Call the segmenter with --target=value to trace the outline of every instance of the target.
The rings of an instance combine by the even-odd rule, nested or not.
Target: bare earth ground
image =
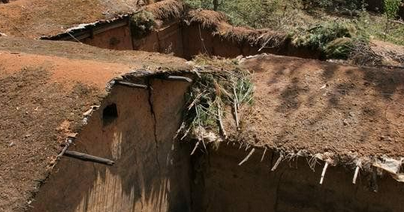
[[[391,43],[378,40],[372,40],[370,44],[371,49],[378,55],[380,55],[385,61],[386,65],[399,66],[404,67],[404,46],[396,45]]]
[[[89,23],[105,19],[110,19],[120,14],[132,12],[138,8],[137,1],[133,0],[118,0],[114,1],[108,0],[71,0],[67,1],[63,0],[55,0],[51,1],[45,0],[19,0],[4,4],[0,4],[0,32],[13,36],[22,37],[37,38],[46,35],[54,35],[60,33],[69,28],[84,23]]]
[[[64,142],[68,134],[79,132],[83,118],[82,114],[93,105],[99,105],[101,100],[106,94],[105,87],[109,81],[115,77],[133,70],[145,68],[149,70],[157,70],[162,66],[174,70],[188,70],[184,60],[164,55],[140,52],[116,52],[73,43],[34,41],[0,38],[0,164],[0,211],[22,211],[33,196],[36,190],[43,180],[48,176],[55,158],[60,150],[60,143]]]
[[[242,112],[241,131],[237,138],[255,145],[264,145],[286,151],[296,152],[300,150],[308,150],[311,154],[329,152],[341,155],[355,155],[359,156],[386,155],[393,157],[402,157],[404,153],[403,125],[404,121],[404,69],[381,69],[361,68],[345,66],[311,60],[274,56],[268,56],[253,57],[244,61],[243,66],[254,71],[253,78],[255,85],[255,104],[251,107],[245,107]]]

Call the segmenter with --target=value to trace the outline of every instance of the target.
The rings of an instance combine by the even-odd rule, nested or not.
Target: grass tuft
[[[226,108],[233,108],[233,110],[237,110],[244,104],[253,104],[253,84],[251,80],[249,72],[238,67],[233,60],[209,60],[205,57],[200,56],[195,59],[195,63],[206,67],[216,64],[220,67],[227,67],[227,69],[203,72],[200,73],[200,77],[196,80],[186,96],[187,108],[183,125],[181,129],[184,138],[188,133],[203,132],[213,132],[217,134],[225,134],[221,121],[226,115]]]

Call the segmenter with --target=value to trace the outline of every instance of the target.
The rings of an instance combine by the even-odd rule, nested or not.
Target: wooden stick
[[[204,148],[207,152],[207,148],[205,143],[203,139],[202,138],[202,143],[204,147]]]
[[[261,163],[263,161],[265,154],[267,150],[267,148],[264,148],[264,150],[263,154],[261,158]]]
[[[63,156],[67,150],[70,145],[71,143],[72,145],[73,139],[74,138],[70,137],[66,139],[66,143],[64,147],[60,153],[58,154],[57,158],[59,158]]]
[[[271,171],[275,171],[280,163],[284,157],[283,154],[281,154],[272,168]]]
[[[352,183],[355,184],[356,184],[356,182],[359,172],[360,167],[358,165],[355,170],[353,179]]]
[[[115,162],[111,160],[108,159],[95,156],[83,153],[74,151],[70,151],[66,150],[64,154],[66,156],[77,159],[85,161],[87,161],[104,164],[106,165],[110,165],[110,166],[114,164]]]
[[[234,87],[233,86],[234,96],[233,100],[234,104],[234,112],[237,130],[238,130],[239,126],[238,110],[238,101],[236,91]]]
[[[330,163],[326,162],[323,169],[321,176],[321,178],[319,184],[322,185],[323,183],[324,178],[326,173],[327,167],[328,169],[329,164]]]
[[[225,139],[227,138],[227,135],[223,125],[222,118],[222,113],[220,104],[217,101],[218,111],[218,119],[220,128]]]
[[[195,146],[193,150],[190,155],[193,155],[194,154],[196,150],[199,145],[200,141],[198,141],[195,145]]]
[[[255,150],[253,147],[252,149],[248,155],[238,164],[240,166],[248,160],[254,152]]]
[[[129,82],[123,81],[116,81],[117,84],[130,87],[138,88],[147,89],[148,87],[147,85],[137,84]]]
[[[378,191],[377,176],[377,171],[375,167],[372,173],[372,184],[373,192],[377,193]]]
[[[193,81],[192,79],[187,77],[181,76],[174,76],[170,75],[172,76],[168,76],[167,79],[174,80],[181,80],[186,81],[190,83]]]

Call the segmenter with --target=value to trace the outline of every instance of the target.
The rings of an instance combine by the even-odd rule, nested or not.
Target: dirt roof
[[[162,20],[170,19],[175,18],[181,18],[185,10],[185,5],[182,1],[174,0],[166,0],[158,2],[145,6],[145,9],[153,14],[155,19]]]
[[[42,36],[52,36],[60,33],[71,27],[84,23],[92,23],[100,20],[111,19],[119,15],[133,12],[140,7],[137,0],[117,0],[113,1],[109,0],[56,0],[52,1],[44,0],[20,0],[14,1],[7,4],[0,4],[0,32],[13,36],[34,38],[38,38]]]
[[[341,157],[348,156],[354,158],[386,155],[395,158],[404,157],[404,134],[402,130],[404,126],[404,69],[361,68],[334,64],[320,61],[268,55],[262,55],[245,59],[242,63],[244,67],[254,71],[253,80],[255,84],[254,105],[250,107],[244,107],[242,114],[242,131],[236,137],[240,140],[256,146],[265,146],[287,152],[292,152],[306,151],[312,154],[329,152]]]
[[[264,45],[268,46],[275,47],[279,46],[285,42],[288,37],[286,33],[278,32],[268,29],[255,29],[247,27],[243,27],[233,26],[228,23],[228,19],[224,13],[208,10],[196,9],[198,10],[190,10],[186,16],[185,21],[189,24],[195,23],[200,24],[203,28],[207,28],[211,29],[213,34],[238,43],[247,42],[251,44],[260,45]]]
[[[184,60],[165,55],[142,52],[131,52],[104,50],[71,42],[19,40],[1,37],[0,44],[0,104],[2,110],[0,117],[0,211],[22,211],[26,206],[41,183],[46,179],[58,153],[61,149],[60,145],[70,134],[79,132],[82,125],[83,113],[87,111],[94,105],[99,105],[101,100],[107,93],[106,86],[111,79],[136,69],[157,70],[162,66],[171,70],[179,69],[184,70],[189,69]]]

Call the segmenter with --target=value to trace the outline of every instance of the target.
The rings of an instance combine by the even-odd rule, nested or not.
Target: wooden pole
[[[360,167],[358,165],[355,170],[355,171],[352,183],[355,184],[356,184],[356,182],[359,172]]]
[[[265,154],[267,150],[267,148],[264,148],[264,150],[261,158],[261,162],[262,162],[265,156]]]
[[[328,169],[329,164],[330,163],[326,162],[323,169],[321,176],[321,178],[319,184],[322,185],[323,183],[324,178],[326,173],[327,167]]]
[[[272,168],[271,171],[275,171],[278,166],[284,157],[282,154],[280,156]]]
[[[83,153],[74,151],[68,151],[68,150],[64,152],[64,154],[65,156],[81,160],[86,161],[88,161],[103,164],[112,166],[115,162],[109,159],[99,157]]]
[[[167,79],[174,80],[181,80],[191,83],[193,80],[191,78],[182,76],[176,76],[170,75],[172,76],[168,76]]]
[[[147,89],[148,87],[147,85],[137,84],[129,82],[123,81],[116,81],[117,84],[130,87],[140,88]]]
[[[248,155],[238,164],[240,166],[248,160],[254,152],[255,150],[253,147],[252,149]]]

